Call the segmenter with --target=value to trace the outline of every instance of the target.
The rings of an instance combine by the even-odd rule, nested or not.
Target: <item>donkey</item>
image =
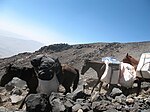
[[[99,93],[103,84],[104,83],[100,80],[105,70],[105,65],[106,67],[105,63],[102,63],[93,61],[86,59],[84,62],[84,64],[81,70],[81,75],[84,75],[89,68],[91,68],[95,70],[97,74],[98,79],[96,83],[91,91],[91,94],[93,92],[95,87],[99,84]]]
[[[95,87],[100,83],[99,88],[99,93],[104,80],[102,82],[102,77],[104,74],[106,69],[106,72],[108,68],[107,68],[105,63],[88,60],[86,60],[85,59],[84,64],[81,70],[81,74],[83,75],[90,67],[94,69],[97,73],[98,79],[97,83],[95,84],[91,92],[92,93]],[[117,84],[117,82],[113,83],[110,83],[106,81],[106,83],[108,83],[107,86],[109,84],[109,87],[107,91],[106,96],[109,95],[110,95],[111,92],[114,87],[116,87],[122,90],[125,95],[128,95],[129,92],[127,90],[129,89],[126,89],[128,85],[129,86],[130,86],[132,83],[129,85],[127,83],[126,81],[125,83],[124,77],[124,73],[123,75],[124,71],[124,67],[128,66],[128,68],[133,68],[134,70],[133,66],[129,66],[129,64],[121,63],[120,66],[120,68],[118,68],[120,72],[119,76],[120,77],[115,80],[117,81],[118,79],[118,82]],[[121,86],[118,86],[118,84],[119,83]]]
[[[33,93],[33,94],[38,92],[36,90],[38,86],[38,80],[34,70],[34,68],[24,67],[16,67],[11,65],[13,64],[10,64],[10,65],[6,67],[6,72],[2,77],[0,81],[0,86],[4,87],[7,83],[8,83],[15,77],[16,77],[26,82],[27,86],[29,89],[29,91],[22,102],[19,108],[20,109],[23,107],[25,99],[29,94]]]
[[[123,60],[121,60],[125,63],[128,63],[132,65],[133,67],[134,65],[135,71],[138,65],[139,61],[139,60],[136,59],[127,53]],[[142,77],[137,77],[139,76],[135,77],[138,79],[134,80],[136,81],[134,82],[138,84],[138,89],[137,94],[138,96],[141,90],[141,83],[145,81],[146,82],[150,82],[150,79]]]

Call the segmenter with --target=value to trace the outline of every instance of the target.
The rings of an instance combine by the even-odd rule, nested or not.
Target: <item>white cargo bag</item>
[[[129,64],[125,63],[116,64],[112,63],[105,62],[106,66],[106,68],[103,75],[102,74],[101,81],[104,82],[111,84],[120,84],[120,85],[125,87],[128,88],[132,87],[133,84],[136,78],[136,72],[133,66]]]
[[[140,58],[139,63],[137,67],[136,72],[137,77],[146,78],[146,79],[150,79],[150,53],[143,53]]]
[[[133,66],[127,63],[121,63],[121,70],[119,80],[119,84],[124,87],[128,88],[132,87],[133,84],[136,78],[136,72]]]
[[[106,66],[106,68],[103,75],[102,74],[101,81],[104,82],[111,84],[118,84],[119,77],[120,71],[120,64],[116,64],[107,62],[105,62]]]

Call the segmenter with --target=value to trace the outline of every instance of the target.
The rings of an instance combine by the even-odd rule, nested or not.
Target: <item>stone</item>
[[[102,100],[100,101],[96,101],[92,103],[92,107],[93,111],[97,111],[95,112],[100,111],[106,111],[108,107],[109,110],[111,108],[109,107],[111,104],[111,102],[107,100]]]
[[[140,112],[150,112],[150,109],[145,109]]]
[[[73,106],[73,102],[72,104],[70,100],[68,100],[64,103],[65,107],[69,107],[69,108]]]
[[[76,104],[72,107],[72,111],[75,112],[82,108],[82,106],[80,104]]]
[[[95,107],[102,104],[98,101],[96,101],[92,103],[92,109],[97,108]]]
[[[76,112],[84,112],[82,111],[84,110],[80,109]]]
[[[26,107],[26,112],[50,112],[51,109],[51,105],[49,104],[48,97],[46,94],[42,94],[38,93],[39,94],[31,94],[27,97],[25,101]]]
[[[6,107],[1,106],[0,108],[0,112],[8,112],[8,109],[4,108]]]
[[[66,108],[65,107],[62,103],[59,98],[54,99],[52,102],[51,100],[52,112],[61,112],[65,111]]]
[[[12,91],[13,87],[14,88],[16,87],[10,83],[8,83],[7,85],[6,83],[5,89],[8,91]]]
[[[120,96],[116,96],[114,100],[119,103],[124,103],[122,102],[126,100],[126,96],[122,94]]]
[[[12,105],[13,104],[15,104],[19,102],[23,99],[23,96],[17,95],[13,94],[15,95],[11,95],[10,97]]]
[[[49,98],[49,102],[52,103],[50,102],[57,98],[63,97],[64,96],[58,93],[52,92]]]
[[[88,111],[86,112],[95,112],[92,110]]]
[[[13,85],[19,88],[23,88],[24,86],[25,84],[26,86],[26,82],[16,77],[15,76],[11,82],[10,81],[11,85]]]
[[[21,95],[22,93],[22,91],[18,88],[14,88],[11,93],[12,94]]]
[[[145,103],[149,105],[150,107],[150,97],[146,99],[145,98]]]
[[[0,87],[0,93],[1,93],[5,92],[5,87]]]
[[[88,103],[86,106],[86,104],[82,106],[82,110],[85,112],[89,111],[91,109],[88,105]]]
[[[58,93],[52,92],[49,98],[50,105],[52,106],[52,112],[61,112],[65,111],[65,110],[70,108],[72,105],[70,101],[69,103],[69,101],[64,104],[63,99],[64,101],[64,95]],[[64,106],[67,105],[67,108]]]
[[[134,99],[132,98],[128,98],[127,97],[126,102],[127,105],[134,104]]]
[[[80,98],[81,99],[85,99],[90,96],[88,95],[82,91],[81,91],[79,92],[75,94],[74,93],[73,100],[74,101],[75,101]]]
[[[122,91],[118,88],[113,88],[113,89],[110,95],[114,98],[116,98],[114,97],[122,94]]]
[[[119,112],[115,109],[110,109],[106,111],[104,112]]]
[[[4,95],[0,95],[0,103],[3,103],[9,100],[9,97],[8,97]]]

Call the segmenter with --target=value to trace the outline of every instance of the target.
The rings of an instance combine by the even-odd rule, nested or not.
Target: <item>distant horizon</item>
[[[114,41],[112,42],[107,42],[99,41],[84,43],[78,43],[74,44],[64,43],[66,42],[62,43],[58,43],[50,44],[45,44],[39,41],[30,39],[31,38],[24,38],[14,37],[8,36],[10,37],[5,37],[8,38],[21,39],[22,40],[33,41],[43,44],[43,46],[53,45],[58,44],[63,44],[74,45],[83,44],[87,44],[100,43],[131,43],[144,42],[150,42],[150,40],[142,41],[137,41],[123,42]],[[10,32],[6,30],[5,31],[10,33],[14,33],[16,35],[21,36],[23,36],[14,32]],[[2,36],[0,32],[0,39],[3,35]],[[2,31],[1,28],[0,31]]]
[[[83,42],[79,43],[75,43],[71,44],[66,42],[62,42],[58,43],[60,42],[56,43],[58,42],[54,43],[42,43],[42,42],[35,39],[29,38],[27,38],[28,37],[20,34],[17,34],[17,32],[13,32],[9,31],[7,32],[13,33],[17,35],[19,35],[23,37],[24,37],[26,38],[15,37],[7,37],[10,38],[14,38],[24,40],[26,40],[38,42],[44,45],[48,45],[59,44],[63,43],[71,45],[83,44],[87,44],[90,43],[88,44],[93,43],[100,43],[98,42],[103,43],[127,43],[140,42],[150,42],[150,40],[143,40],[139,41],[141,40],[131,41],[126,41],[122,42],[118,41],[97,41],[82,43]],[[7,31],[6,29],[5,31]],[[1,33],[0,35],[1,37]],[[0,28],[0,30],[1,30],[1,29]]]
[[[35,40],[24,39],[12,37],[5,37],[4,35],[4,37],[0,35],[0,41],[1,39],[0,44],[1,42],[0,47],[0,58],[4,58],[9,57],[15,55],[17,55],[19,53],[30,52],[34,52],[42,48],[42,47],[54,45],[59,44],[57,45],[64,44],[70,45],[72,46],[79,45],[83,45],[98,44],[109,44],[113,43],[126,44],[132,44],[134,45],[136,43],[150,43],[150,41],[142,41],[134,42],[136,41],[132,42],[116,42],[118,41],[110,42],[103,42],[99,41],[93,42],[83,43],[73,44],[65,43],[61,43],[47,44],[47,45]],[[34,46],[34,50],[32,49]]]

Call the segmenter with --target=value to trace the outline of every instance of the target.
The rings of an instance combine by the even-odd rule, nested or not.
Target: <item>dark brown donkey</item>
[[[135,71],[137,67],[139,62],[138,60],[134,58],[130,55],[127,53],[127,54],[123,60],[124,63],[128,63],[132,65],[133,67],[134,65]],[[150,79],[147,79],[143,77],[137,77],[137,80],[135,80],[135,83],[139,84],[138,85],[138,89],[137,94],[138,96],[141,90],[141,83],[145,81],[146,82],[150,82]]]
[[[20,109],[23,107],[25,99],[28,95],[32,93],[36,93],[36,89],[38,86],[38,80],[35,73],[34,68],[24,67],[20,67],[12,66],[12,64],[10,64],[10,65],[6,67],[6,72],[2,77],[0,81],[0,86],[4,87],[7,83],[9,83],[14,77],[18,77],[20,79],[25,81],[27,85],[28,89],[29,87],[29,91],[28,93],[22,102],[19,108]]]
[[[62,77],[60,83],[64,86],[65,90],[66,90],[64,94],[68,94],[66,93],[71,92],[71,88],[70,88],[72,85],[73,83],[73,91],[77,88],[79,80],[79,70],[73,67],[66,64],[61,64],[62,68]]]
[[[0,86],[4,87],[7,83],[11,81],[14,77],[17,77],[21,79],[22,80],[26,81],[27,87],[29,88],[29,92],[28,93],[22,102],[19,108],[20,110],[23,107],[25,99],[29,94],[33,93],[37,93],[36,91],[38,84],[38,79],[35,73],[34,68],[25,67],[19,68],[21,67],[12,66],[12,64],[11,64],[7,67],[6,68],[6,72],[2,77],[0,81]],[[63,85],[65,89],[65,93],[64,94],[68,93],[66,92],[71,92],[70,86],[71,87],[73,83],[74,85],[73,84],[73,89],[74,91],[77,87],[79,80],[79,73],[77,69],[68,65],[63,65],[62,63],[62,73],[60,73],[60,79],[59,77],[60,81],[60,85],[61,84]]]

